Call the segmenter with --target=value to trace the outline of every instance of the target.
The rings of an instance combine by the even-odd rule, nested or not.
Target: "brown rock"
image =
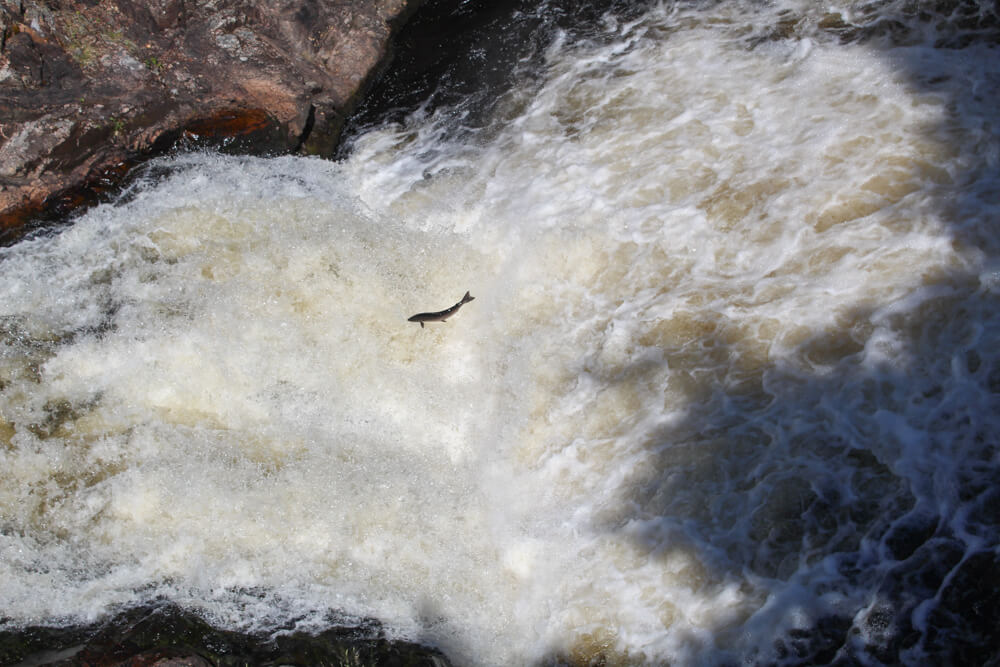
[[[243,151],[261,153],[294,151],[328,155],[336,143],[345,118],[384,59],[395,28],[422,0],[206,0],[152,0],[140,4],[127,0],[23,0],[0,0],[0,238],[11,239],[12,231],[40,212],[66,209],[78,204],[83,192],[112,183],[137,162],[164,151],[183,140],[207,143],[237,137]]]

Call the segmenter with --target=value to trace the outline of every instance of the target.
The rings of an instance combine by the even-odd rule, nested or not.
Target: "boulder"
[[[256,154],[280,153],[329,154],[335,146],[345,118],[386,59],[393,32],[422,0],[206,0],[153,0],[141,4],[125,0],[0,0],[0,240],[10,242],[23,224],[44,212],[63,214],[94,193],[116,184],[134,164],[182,144],[212,144]]]
[[[270,667],[293,665],[432,667],[449,667],[448,658],[437,649],[408,641],[388,638],[379,622],[368,619],[341,619],[331,615],[329,628],[311,633],[289,628],[263,633],[250,633],[216,627],[194,612],[167,601],[160,600],[126,609],[90,625],[36,626],[0,632],[0,664],[49,665],[56,667],[235,667],[247,665]]]

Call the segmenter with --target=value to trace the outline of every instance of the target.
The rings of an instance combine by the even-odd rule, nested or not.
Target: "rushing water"
[[[355,136],[345,159],[246,159],[199,153],[169,158],[119,204],[98,207],[58,232],[2,250],[0,263],[0,619],[5,626],[94,619],[118,607],[163,595],[232,627],[321,627],[333,618],[376,617],[396,634],[439,646],[458,664],[513,665],[548,661],[701,664],[845,659],[913,663],[991,648],[997,585],[1000,458],[1000,52],[986,22],[902,6],[779,2],[663,3],[560,34],[474,124],[462,103],[429,106]],[[467,289],[477,298],[446,323],[410,324],[409,314],[451,306]]]

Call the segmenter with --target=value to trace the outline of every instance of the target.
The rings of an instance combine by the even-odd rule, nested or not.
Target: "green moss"
[[[78,11],[64,16],[63,34],[65,38],[65,47],[70,56],[82,67],[87,67],[95,62],[95,40],[90,30],[90,21],[80,12]]]
[[[113,47],[119,47],[138,59],[140,55],[140,50],[134,41],[128,38],[122,30],[115,27],[99,14],[87,15],[80,11],[63,14],[61,18],[63,41],[67,52],[80,66],[85,68],[95,64],[100,53],[111,51]]]
[[[125,122],[121,117],[112,116],[108,126],[110,129],[114,138],[118,138],[124,131],[125,127]]]

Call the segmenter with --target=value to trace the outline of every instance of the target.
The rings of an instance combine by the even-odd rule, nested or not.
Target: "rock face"
[[[215,628],[197,615],[166,602],[155,602],[126,610],[93,625],[66,627],[33,627],[14,632],[0,631],[0,664],[47,665],[59,667],[214,667],[321,665],[349,667],[384,666],[407,667],[448,667],[450,661],[436,649],[405,641],[387,639],[378,623],[372,622],[345,627],[334,624],[323,632],[312,634],[288,629],[271,635],[256,635]]]
[[[297,151],[312,154],[329,154],[335,145],[345,117],[385,58],[393,31],[422,0],[151,0],[139,3],[128,0],[0,0],[0,240],[41,211],[67,210],[80,201],[81,192],[115,181],[135,163],[184,142],[235,143],[256,153]]]

